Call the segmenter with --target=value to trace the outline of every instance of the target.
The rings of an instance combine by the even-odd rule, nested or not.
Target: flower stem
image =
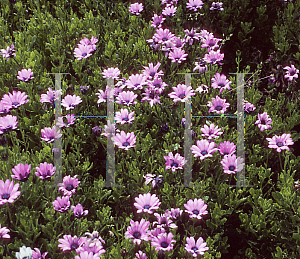
[[[283,170],[282,165],[281,157],[281,153],[279,153],[279,157],[281,172]]]

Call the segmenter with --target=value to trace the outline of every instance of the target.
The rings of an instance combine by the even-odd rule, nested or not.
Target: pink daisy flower
[[[184,53],[186,52],[183,49],[179,48],[173,48],[173,49],[169,54],[169,59],[171,59],[173,63],[174,62],[180,63],[185,60],[187,59],[185,58],[189,55]]]
[[[0,205],[2,205],[6,203],[13,203],[14,201],[21,193],[22,192],[18,191],[19,185],[19,183],[18,183],[14,185],[14,182],[7,179],[5,182],[5,184],[1,179],[0,182]]]
[[[151,214],[154,212],[151,210],[156,210],[160,207],[159,206],[161,203],[157,197],[156,198],[156,194],[151,195],[151,193],[148,193],[144,194],[139,194],[139,197],[135,197],[136,204],[135,202],[134,205],[137,209],[137,213],[147,212],[147,213]]]
[[[161,234],[160,234],[156,237],[154,237],[152,242],[151,243],[152,246],[154,246],[156,251],[160,251],[160,250],[164,251],[168,251],[173,249],[173,243],[177,242],[174,240],[173,239],[173,234],[171,233],[165,234],[167,233],[163,233]]]
[[[74,56],[78,59],[77,60],[85,59],[92,55],[93,50],[93,46],[90,45],[86,45],[78,44],[78,48],[75,48],[74,52]]]
[[[178,153],[175,154],[175,156],[173,156],[172,151],[171,153],[170,151],[168,156],[164,156],[164,158],[166,161],[165,166],[166,164],[166,170],[171,169],[172,169],[172,172],[176,172],[174,171],[178,169],[183,169],[182,166],[187,162],[184,157],[180,156],[180,154]]]
[[[197,146],[195,145],[194,144],[191,148],[192,152],[194,155],[194,157],[200,157],[201,161],[202,160],[208,157],[212,157],[212,153],[216,152],[219,149],[215,148],[213,148],[217,145],[213,142],[209,142],[208,140],[204,139],[197,141]]]
[[[276,135],[271,138],[266,138],[269,142],[268,148],[273,148],[277,150],[277,152],[280,152],[285,149],[288,150],[290,150],[288,146],[289,145],[293,145],[294,143],[292,140],[292,138],[290,138],[291,134],[288,134],[284,133],[283,135],[279,136]]]
[[[69,196],[64,196],[62,197],[63,198],[59,197],[58,196],[56,200],[52,202],[53,205],[55,210],[63,213],[64,212],[68,210],[70,206]]]
[[[4,105],[5,105],[11,108],[17,108],[22,105],[28,102],[30,100],[26,99],[29,96],[27,95],[23,92],[17,91],[19,92],[13,91],[13,94],[9,93],[4,95],[2,99]]]
[[[38,166],[40,167],[36,167],[37,172],[35,173],[39,178],[44,179],[51,178],[51,176],[55,173],[56,169],[55,165],[54,168],[52,163],[49,164],[46,162],[38,164],[40,165]]]
[[[86,240],[86,237],[77,238],[76,234],[73,238],[71,235],[65,235],[63,237],[65,238],[61,239],[58,239],[59,244],[58,247],[62,248],[63,251],[76,251],[77,254],[84,252],[83,246]]]
[[[53,126],[52,129],[47,127],[43,129],[41,129],[41,133],[42,135],[41,139],[48,142],[49,143],[54,142],[55,139],[58,139],[63,136],[62,135],[59,129],[56,133],[56,126]]]
[[[207,206],[202,199],[199,199],[195,198],[194,201],[191,199],[186,203],[188,204],[184,204],[184,207],[187,209],[185,210],[188,214],[189,213],[190,218],[202,219],[202,216],[208,214],[208,211],[206,210]]]
[[[68,95],[66,96],[65,96],[61,103],[62,106],[66,107],[66,110],[74,109],[78,104],[82,102],[81,98],[80,96],[72,95],[74,96]]]
[[[187,244],[186,242],[185,249],[186,249],[188,253],[192,253],[193,257],[197,257],[199,255],[204,255],[205,251],[209,250],[209,249],[204,241],[202,237],[200,237],[197,241],[197,243],[194,238],[195,237],[188,237],[186,238]]]
[[[71,197],[73,193],[74,195],[76,191],[76,189],[79,185],[80,181],[76,178],[78,176],[76,175],[73,177],[71,177],[70,175],[63,177],[63,183],[59,183],[58,186],[60,186],[57,192],[62,191],[64,196],[68,196]]]
[[[222,99],[218,96],[215,97],[217,98],[212,98],[212,101],[209,101],[207,105],[210,108],[208,112],[216,112],[218,114],[222,113],[223,115],[227,109],[230,105],[229,103],[226,103],[226,99]]]
[[[107,69],[106,69],[102,72],[103,78],[109,78],[118,79],[118,77],[120,74],[120,70],[117,68],[112,67]]]
[[[31,165],[21,163],[17,165],[12,169],[12,172],[15,174],[10,176],[13,178],[19,180],[23,182],[27,181],[30,173],[31,167]]]
[[[267,112],[265,112],[261,114],[258,114],[258,120],[254,123],[257,124],[261,131],[262,133],[264,130],[271,129],[273,128],[269,125],[272,124],[272,119],[268,117],[268,116]]]
[[[33,72],[31,72],[31,69],[23,69],[20,71],[18,71],[18,76],[16,77],[22,81],[26,81],[25,82],[29,81],[29,80],[34,78],[33,76],[32,78]]]
[[[133,3],[135,4],[131,4],[129,8],[129,12],[133,14],[138,15],[142,12],[143,8],[143,4],[141,3]]]
[[[225,155],[221,163],[223,165],[224,173],[229,174],[234,174],[242,170],[244,166],[243,161],[243,159],[239,157],[237,159],[235,154],[231,155]]]
[[[181,101],[182,102],[186,102],[190,97],[195,95],[195,93],[191,86],[187,86],[182,84],[178,84],[177,87],[172,87],[174,91],[169,94],[168,93],[169,97],[173,99],[173,102]]]
[[[133,244],[137,244],[140,245],[142,240],[148,241],[148,228],[150,224],[150,222],[149,221],[145,221],[145,219],[141,219],[141,220],[139,223],[138,221],[134,222],[132,219],[130,222],[131,226],[128,226],[127,230],[125,233],[125,238],[133,238]]]
[[[114,144],[118,146],[120,148],[127,150],[132,147],[135,147],[134,143],[136,142],[136,138],[134,134],[134,132],[128,133],[127,134],[123,131],[121,131],[121,134],[117,133],[115,137]]]

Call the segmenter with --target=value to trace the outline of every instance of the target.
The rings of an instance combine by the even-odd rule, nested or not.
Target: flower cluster
[[[74,55],[77,59],[78,60],[85,59],[92,55],[93,53],[97,48],[96,49],[96,44],[98,41],[98,39],[93,36],[90,40],[85,37],[80,42],[77,47],[77,48],[74,49]]]

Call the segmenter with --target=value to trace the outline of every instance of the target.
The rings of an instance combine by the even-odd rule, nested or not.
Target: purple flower
[[[169,54],[169,59],[171,59],[173,63],[174,62],[180,63],[185,60],[187,59],[185,58],[189,55],[184,53],[186,52],[183,49],[179,48],[173,48],[173,49]]]
[[[44,179],[51,178],[51,176],[55,173],[56,169],[57,168],[52,166],[54,165],[51,163],[49,164],[46,162],[42,163],[40,163],[38,168],[37,166],[36,168],[37,172],[35,173],[39,178]]]
[[[5,57],[7,62],[8,61],[10,57],[14,56],[14,57],[16,56],[14,46],[12,43],[10,48],[9,45],[5,51],[5,49],[1,49],[2,54],[1,52],[0,55],[4,56],[3,57],[4,59]]]
[[[85,251],[82,246],[83,246],[86,240],[86,237],[77,238],[76,234],[73,238],[71,235],[64,235],[64,239],[58,239],[59,243],[58,247],[61,247],[63,251],[72,251],[70,250],[76,251],[77,255],[78,254]]]
[[[68,210],[70,206],[69,196],[64,196],[62,197],[63,198],[59,197],[58,196],[56,200],[52,202],[53,205],[55,210],[60,212],[64,212]]]
[[[42,93],[40,102],[43,103],[47,102],[52,104],[53,105],[54,100],[59,98],[60,95],[62,95],[62,90],[53,91],[51,88],[48,88],[47,94],[43,94]]]
[[[177,242],[171,238],[173,238],[173,234],[171,233],[165,234],[167,233],[163,233],[161,234],[160,234],[156,237],[154,237],[152,242],[151,243],[152,246],[156,247],[155,250],[157,251],[161,250],[166,251],[172,250],[173,248],[173,244],[171,244]]]
[[[129,114],[127,109],[121,109],[121,112],[116,112],[115,119],[116,123],[121,123],[122,125],[126,123],[132,123],[132,121],[136,118],[133,116],[135,112],[132,112]]]
[[[239,157],[237,159],[235,154],[232,155],[228,154],[230,155],[225,155],[221,163],[223,165],[224,173],[229,174],[234,174],[242,170],[244,166],[243,161],[243,159]]]
[[[268,79],[269,82],[274,83],[276,80],[273,74],[271,74]]]
[[[93,52],[94,51],[96,50],[96,44],[98,41],[98,39],[93,36],[92,35],[91,42],[88,38],[84,37],[85,38],[81,40],[80,43],[79,45],[78,43],[78,46],[83,45],[90,46]]]
[[[97,102],[99,107],[99,104],[103,102],[107,102],[107,100],[111,101],[111,102],[113,101],[113,97],[112,92],[113,92],[113,88],[110,88],[107,84],[105,92],[103,90],[99,89],[99,93],[96,93],[97,96],[98,94],[98,100]]]
[[[154,188],[158,186],[162,183],[163,179],[163,176],[161,175],[160,174],[157,178],[155,174],[147,174],[144,176],[142,177],[146,179],[145,184],[146,185],[150,183],[151,181],[152,183],[152,187]]]
[[[83,206],[80,204],[75,205],[77,206],[71,206],[71,209],[76,217],[79,218],[86,216],[88,214],[88,210],[84,210],[83,212]]]
[[[67,115],[63,117],[66,118],[67,118],[67,123],[65,125],[66,127],[70,127],[68,126],[73,125],[76,119],[74,114],[67,114]]]
[[[176,224],[174,224],[172,220],[171,220],[169,216],[163,214],[161,215],[157,213],[153,213],[155,214],[153,215],[157,217],[157,221],[155,221],[153,222],[153,226],[156,225],[158,225],[164,228],[177,228]]]
[[[5,114],[9,112],[11,108],[11,106],[9,105],[4,104],[3,100],[1,100],[0,103],[0,114]]]
[[[48,253],[49,252],[44,252],[43,255],[41,253],[39,249],[38,248],[34,248],[35,251],[32,251],[32,259],[46,259],[46,257]]]
[[[131,75],[129,78],[126,82],[126,86],[129,88],[134,88],[134,90],[141,89],[143,89],[143,86],[147,85],[146,78],[144,75],[136,74],[135,75]]]
[[[173,99],[173,102],[181,101],[182,102],[186,102],[190,97],[195,95],[195,93],[191,86],[187,86],[182,84],[178,84],[177,87],[172,87],[174,91],[175,92],[168,93],[169,97]]]
[[[212,153],[216,152],[219,149],[215,148],[213,148],[217,145],[213,142],[209,142],[208,140],[204,139],[197,141],[197,146],[195,145],[194,144],[191,148],[192,152],[194,155],[194,157],[200,157],[201,160],[205,159],[207,157],[212,157]]]
[[[159,78],[156,78],[152,81],[148,81],[148,88],[151,88],[157,90],[157,93],[161,94],[164,90],[166,86],[169,86],[164,82],[163,81],[163,80]]]
[[[166,44],[165,43],[165,42],[170,41],[176,36],[172,33],[171,33],[169,29],[164,29],[160,28],[158,29],[157,29],[155,34],[153,36],[154,40],[158,43]]]
[[[189,213],[190,218],[202,219],[202,216],[208,214],[208,211],[206,210],[207,206],[201,198],[199,199],[195,198],[194,201],[191,199],[186,203],[188,204],[184,204],[184,207],[187,209],[185,210],[188,214]]]
[[[288,81],[292,81],[295,77],[296,80],[298,77],[299,70],[295,68],[297,67],[293,66],[295,65],[291,65],[291,67],[287,66],[283,68],[287,70],[286,73],[287,74],[283,77],[288,78]]]
[[[118,79],[118,77],[120,74],[120,70],[117,68],[111,67],[107,69],[106,69],[102,72],[103,76],[103,78],[109,78]]]
[[[159,89],[154,88],[153,90],[153,87],[149,87],[145,89],[145,93],[141,94],[145,96],[145,97],[142,98],[141,102],[148,101],[149,101],[150,106],[153,107],[153,105],[157,103],[160,104],[161,104],[160,100],[160,96],[158,96],[159,92],[160,92]]]
[[[247,101],[245,101],[244,104],[244,110],[248,113],[253,111],[257,108],[255,107],[253,107],[255,106]]]
[[[227,79],[225,75],[221,75],[218,73],[216,73],[214,77],[213,79],[212,77],[212,85],[211,85],[214,89],[219,88],[220,88],[220,93],[221,93],[226,89],[230,90],[231,88],[229,86],[232,82]]]
[[[258,120],[254,123],[259,125],[258,126],[260,129],[262,133],[263,131],[268,129],[272,129],[273,128],[269,125],[272,123],[272,119],[268,117],[268,116],[267,112],[265,112],[261,114],[258,114]]]
[[[93,46],[91,45],[86,45],[78,44],[78,48],[75,48],[74,52],[74,56],[78,59],[76,60],[80,60],[84,58],[85,59],[92,55],[93,50]]]
[[[21,163],[17,165],[12,169],[12,172],[15,174],[10,176],[13,178],[19,180],[23,182],[27,181],[30,173],[31,167],[31,165]]]
[[[131,4],[129,8],[129,12],[133,13],[131,14],[139,15],[140,13],[143,9],[143,4],[141,3],[133,3],[135,4]]]
[[[4,117],[0,117],[0,134],[2,134],[17,128],[17,124],[18,124],[17,120],[17,116],[7,115]]]
[[[92,252],[95,256],[96,254],[99,256],[104,253],[105,253],[105,250],[103,248],[102,243],[105,244],[105,242],[99,235],[98,231],[94,231],[91,233],[86,232],[85,235],[89,235],[90,237],[91,238],[87,238],[85,243],[84,250],[88,252]]]
[[[201,62],[195,62],[196,67],[192,70],[195,72],[197,70],[199,70],[199,74],[200,72],[201,74],[206,72],[208,69],[208,68],[205,62],[203,61],[199,61]]]
[[[1,229],[1,223],[0,225],[0,241],[3,239],[9,239],[10,237],[9,233],[8,235],[7,233],[11,231],[7,228],[6,227],[2,227]]]
[[[55,139],[60,139],[58,138],[62,137],[62,134],[60,134],[60,130],[59,129],[56,133],[56,126],[53,126],[52,129],[47,127],[43,129],[41,129],[41,133],[42,135],[41,139],[48,142],[49,143],[54,142]]]
[[[179,208],[173,209],[175,208],[171,208],[171,211],[170,211],[167,209],[165,213],[165,215],[170,217],[175,220],[178,220],[179,218],[182,214],[183,210],[182,210]]]
[[[177,10],[177,7],[171,6],[167,7],[165,7],[162,12],[162,15],[172,17],[174,16]]]
[[[205,38],[204,38],[201,40],[203,44],[200,46],[203,48],[208,48],[209,51],[215,48],[218,48],[219,47],[218,42],[222,40],[217,38],[216,37],[215,39],[213,35],[209,35]]]
[[[276,152],[281,152],[281,150],[285,150],[283,149],[289,150],[288,145],[292,145],[295,143],[292,140],[292,138],[290,138],[291,134],[288,134],[284,133],[283,135],[279,136],[276,135],[271,138],[266,138],[269,142],[268,148],[274,148],[278,151]]]
[[[186,34],[184,40],[190,44],[188,45],[192,45],[194,40],[199,40],[201,36],[201,34],[200,33],[196,33],[194,30],[194,28],[192,28],[190,32],[188,29],[184,30],[184,31]]]
[[[133,259],[147,259],[147,258],[146,254],[141,251],[138,251],[138,253],[136,253],[136,258]]]
[[[132,219],[130,222],[131,226],[128,226],[127,230],[125,233],[125,238],[133,238],[133,244],[137,244],[140,245],[142,240],[148,241],[148,228],[150,224],[150,222],[149,221],[145,221],[145,219],[141,219],[141,220],[139,223],[138,221],[134,222]]]
[[[66,107],[66,110],[74,109],[74,107],[78,105],[78,104],[82,102],[81,98],[80,96],[72,95],[74,96],[68,95],[66,96],[65,96],[61,103],[62,106]]]
[[[156,228],[149,231],[149,236],[150,234],[149,239],[150,241],[154,241],[154,238],[158,236],[159,234],[164,233],[165,233],[165,229],[162,227],[158,225]]]
[[[0,205],[2,205],[6,203],[13,203],[14,201],[21,193],[20,191],[17,191],[19,187],[19,183],[18,183],[14,185],[14,182],[7,179],[5,182],[5,184],[1,179],[0,182]]]
[[[165,19],[162,15],[158,16],[157,14],[154,14],[153,18],[152,16],[151,27],[154,28],[161,28],[162,24],[166,18]]]
[[[186,8],[187,8],[191,10],[197,11],[198,8],[201,9],[204,3],[200,0],[188,0],[190,1],[186,4]]]
[[[218,147],[219,151],[222,155],[226,155],[230,154],[231,155],[235,152],[236,148],[236,145],[235,144],[228,141],[223,141],[225,142],[221,142]]]
[[[102,132],[102,128],[99,128],[99,126],[96,126],[92,128],[93,133],[97,136],[100,136]]]
[[[101,255],[97,254],[94,254],[93,252],[83,251],[85,252],[80,252],[80,256],[77,256],[76,254],[75,259],[97,259],[101,258],[99,256]]]
[[[8,106],[10,108],[16,108],[28,102],[30,100],[26,99],[29,96],[27,95],[23,92],[19,91],[18,92],[14,91],[13,90],[13,94],[9,93],[4,95],[2,99],[4,105]]]
[[[115,131],[119,132],[121,131],[117,129],[116,131],[115,128],[115,124],[111,124],[111,122],[109,120],[107,121],[108,125],[106,125],[105,124],[104,133],[100,134],[105,136],[108,137],[114,137]]]
[[[151,195],[150,193],[145,193],[147,194],[139,194],[139,197],[135,197],[136,204],[135,202],[134,205],[138,210],[137,209],[137,213],[139,213],[146,212],[150,214],[154,213],[153,212],[152,210],[155,210],[159,208],[159,206],[161,203],[157,197],[156,198],[156,194]]]
[[[209,250],[209,248],[207,246],[206,242],[203,242],[203,238],[201,236],[196,243],[194,237],[187,237],[186,240],[187,242],[185,246],[185,249],[195,257],[197,257],[198,253],[200,255],[204,255],[205,251]]]
[[[63,183],[59,183],[58,186],[60,186],[57,192],[62,191],[64,196],[68,196],[71,197],[73,193],[74,195],[76,191],[76,189],[79,185],[80,181],[76,178],[77,176],[76,174],[73,178],[69,175],[67,176],[65,176],[63,180]]]
[[[204,134],[202,134],[202,136],[207,137],[208,137],[209,140],[213,138],[217,138],[222,134],[224,133],[219,131],[221,130],[219,129],[217,125],[216,127],[214,124],[210,124],[209,127],[206,125],[205,124],[203,129],[202,127],[201,130]]]
[[[222,7],[223,3],[221,2],[213,2],[211,7],[210,10],[218,10],[222,11],[225,9],[223,8]]]
[[[165,3],[167,7],[172,6],[176,4],[177,4],[178,0],[161,0],[163,6]]]
[[[154,67],[153,63],[149,63],[148,66],[149,67],[145,66],[144,65],[143,75],[149,79],[156,78],[160,76],[163,76],[164,74],[164,73],[161,69],[158,73],[158,68],[159,68],[161,64],[159,61]]]
[[[31,72],[31,69],[23,69],[20,71],[18,71],[18,76],[16,77],[22,81],[26,81],[25,82],[29,81],[29,80],[34,78],[33,76],[32,78],[33,72]]]
[[[223,115],[224,113],[230,105],[229,103],[226,103],[226,99],[222,99],[218,96],[215,97],[217,98],[212,98],[212,101],[209,101],[207,105],[207,106],[211,107],[208,112],[216,112],[218,114],[222,113]]]
[[[118,95],[116,99],[118,100],[116,102],[120,104],[124,104],[128,106],[131,105],[138,103],[135,100],[137,96],[138,95],[133,93],[135,92],[129,91],[124,91],[122,92]]]
[[[203,59],[205,62],[214,64],[219,63],[221,65],[223,64],[219,61],[222,61],[224,57],[224,54],[222,54],[221,55],[220,50],[215,51],[211,50],[208,54],[205,54],[205,57]]]
[[[136,142],[136,138],[134,134],[134,132],[128,133],[127,134],[123,131],[121,131],[121,134],[117,133],[115,137],[114,144],[118,146],[120,148],[127,150],[132,147],[135,147],[134,143]]]
[[[168,156],[164,156],[164,158],[166,161],[165,166],[166,164],[166,170],[171,169],[172,169],[172,172],[176,172],[174,171],[178,169],[183,169],[182,166],[187,162],[184,157],[180,156],[180,154],[178,153],[175,154],[175,156],[173,156],[172,151],[171,153],[170,151]]]
[[[86,94],[88,89],[89,89],[89,86],[80,86],[80,89],[81,93],[85,95]]]

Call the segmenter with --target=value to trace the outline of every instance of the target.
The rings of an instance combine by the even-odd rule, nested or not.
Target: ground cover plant
[[[1,88],[0,114],[0,252],[1,258],[73,258],[77,259],[110,258],[298,258],[300,254],[299,207],[299,145],[300,131],[299,94],[300,40],[298,34],[300,27],[300,1],[212,1],[190,0],[120,1],[76,0],[36,1],[2,0],[0,20],[0,82]],[[244,90],[243,102],[244,118],[244,158],[239,155],[237,112],[241,98],[237,94],[241,86]],[[110,140],[114,145],[115,167],[114,186],[108,186],[107,153]],[[107,108],[112,99],[114,103],[114,123],[109,122]],[[58,171],[57,163],[62,158],[62,179],[56,184]],[[237,185],[240,172],[245,172],[244,186]],[[192,173],[189,186],[185,185],[187,167]],[[192,106],[191,121],[187,120],[189,100]],[[238,73],[243,73],[243,84],[238,83]],[[61,104],[62,114],[57,113],[57,104]],[[61,81],[61,90],[56,90],[59,77]],[[187,139],[191,139],[190,149],[186,150]]]

